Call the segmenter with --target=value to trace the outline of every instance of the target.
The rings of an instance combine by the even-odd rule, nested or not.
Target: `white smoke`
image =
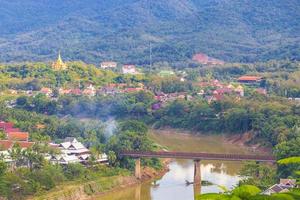
[[[105,127],[104,132],[106,138],[109,138],[115,134],[117,129],[117,123],[113,117],[109,118],[105,123]]]

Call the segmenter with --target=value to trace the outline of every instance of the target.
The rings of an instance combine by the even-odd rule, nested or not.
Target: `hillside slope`
[[[71,0],[13,0],[2,0],[0,8],[0,62],[35,60],[49,60],[54,58],[58,50],[62,51],[64,57],[70,60],[81,60],[98,64],[101,60],[112,59],[123,62],[145,64],[149,63],[150,41],[152,48],[154,61],[184,62],[191,58],[194,53],[201,52],[226,61],[235,61],[250,62],[258,60],[279,59],[300,59],[300,1],[296,0],[279,1],[275,0],[207,0],[203,1],[193,0],[168,0],[164,1],[144,0],[87,0],[83,1]]]

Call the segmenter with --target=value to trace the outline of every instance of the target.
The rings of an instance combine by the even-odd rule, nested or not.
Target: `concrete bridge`
[[[194,194],[200,194],[201,188],[201,175],[200,160],[210,160],[233,161],[245,161],[266,162],[273,163],[277,161],[273,156],[251,155],[228,154],[199,153],[179,152],[168,152],[164,151],[158,152],[148,152],[128,151],[124,151],[119,154],[122,156],[126,156],[131,157],[136,159],[135,164],[135,176],[137,179],[141,179],[141,163],[140,158],[164,158],[183,159],[187,159],[194,160]]]

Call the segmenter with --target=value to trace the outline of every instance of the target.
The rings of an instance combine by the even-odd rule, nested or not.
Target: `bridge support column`
[[[141,179],[141,159],[140,158],[136,158],[135,161],[135,176],[137,179]]]
[[[194,160],[194,193],[195,197],[201,193],[201,169],[200,160]]]

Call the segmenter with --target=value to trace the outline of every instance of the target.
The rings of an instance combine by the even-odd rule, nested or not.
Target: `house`
[[[96,89],[95,88],[91,83],[87,88],[83,90],[82,94],[84,95],[91,96],[95,96],[96,94]]]
[[[28,141],[29,139],[29,133],[27,132],[7,132],[6,135],[7,135],[7,139],[11,141]]]
[[[213,94],[225,95],[223,94],[230,94],[234,91],[232,89],[228,88],[221,88],[219,89],[215,90],[214,89]]]
[[[97,159],[97,162],[100,163],[108,163],[108,156],[104,153],[102,154],[100,154]]]
[[[141,88],[125,88],[123,91],[123,92],[128,93],[132,93],[142,91],[145,89]]]
[[[114,95],[120,92],[120,91],[117,87],[107,86],[106,87],[102,87],[100,90],[99,89],[97,93],[99,94],[106,95]]]
[[[5,140],[0,140],[0,150],[8,150],[12,148],[15,144],[19,145],[22,149],[26,149],[34,145],[34,142],[23,141],[19,141]]]
[[[74,88],[76,89],[71,89],[70,93],[69,94],[77,96],[79,96],[83,93],[82,92],[79,88]]]
[[[79,142],[76,139],[72,142],[64,142],[59,145],[60,150],[65,154],[70,155],[74,155],[78,156],[86,154],[90,154],[90,152],[83,144]]]
[[[18,94],[18,91],[13,89],[10,89],[8,90],[10,94],[14,95]]]
[[[29,133],[27,132],[23,132],[18,128],[14,128],[14,124],[12,122],[8,122],[0,121],[0,130],[1,128],[4,132],[6,136],[6,139],[10,141],[28,141],[29,137]]]
[[[101,68],[104,69],[112,69],[117,67],[117,62],[108,61],[106,62],[102,62],[100,65]]]
[[[207,55],[203,53],[197,53],[199,54],[195,54],[192,59],[192,60],[201,64],[207,65],[205,64],[212,65],[224,65],[224,61],[223,61],[210,57]]]
[[[53,155],[49,157],[45,158],[48,160],[53,164],[58,164],[65,165],[73,163],[79,163],[80,161],[78,157],[74,155],[69,155],[63,154],[65,155]]]
[[[168,77],[173,76],[176,74],[172,71],[168,70],[163,70],[159,72],[159,76],[164,77]]]
[[[137,70],[135,65],[124,65],[122,68],[123,75],[124,74],[130,74],[135,75],[139,73]]]
[[[78,163],[84,162],[85,160],[87,161],[90,156],[90,152],[82,143],[78,142],[76,138],[72,137],[68,137],[66,138],[65,138],[64,142],[59,144],[50,143],[50,146],[54,148],[58,148],[61,152],[61,154],[53,156],[50,158],[50,162],[55,163],[61,164]]]
[[[66,95],[71,93],[71,89],[67,89],[59,88],[59,94],[62,95]]]
[[[294,179],[280,179],[280,183],[278,184],[276,184],[272,186],[263,192],[261,193],[265,195],[270,195],[276,193],[282,193],[289,192],[289,190],[296,187],[296,180]]]
[[[244,88],[240,85],[238,86],[233,90],[241,97],[244,97]]]
[[[88,162],[89,159],[91,154],[89,150],[81,143],[75,138],[73,137],[66,137],[63,143],[58,144],[50,143],[49,145],[54,148],[58,148],[61,152],[61,154],[53,156],[49,158],[50,162],[65,165],[65,164],[74,163],[80,163],[84,164]],[[108,158],[106,154],[102,154],[97,158],[96,162],[101,163],[106,163],[108,162]]]
[[[3,130],[6,132],[20,132],[20,129],[18,128],[7,128]]]
[[[263,79],[263,77],[257,76],[251,76],[245,75],[247,76],[242,76],[238,78],[238,82],[240,83],[247,84],[259,84]]]
[[[13,147],[15,145],[19,145],[19,146],[22,150],[25,149],[32,147],[34,144],[34,142],[22,141],[18,141],[4,140],[0,140],[0,157],[3,157],[5,162],[9,164],[13,164],[14,161],[13,160],[10,156],[9,150],[10,151]]]
[[[296,187],[297,183],[296,179],[280,179],[280,184],[293,187]]]
[[[7,130],[5,129],[12,128],[13,128],[14,124],[12,122],[8,122],[0,121],[0,129],[4,130],[5,131]]]
[[[44,94],[49,97],[51,96],[53,92],[51,88],[49,88],[43,87],[42,89],[41,87],[40,93]]]

